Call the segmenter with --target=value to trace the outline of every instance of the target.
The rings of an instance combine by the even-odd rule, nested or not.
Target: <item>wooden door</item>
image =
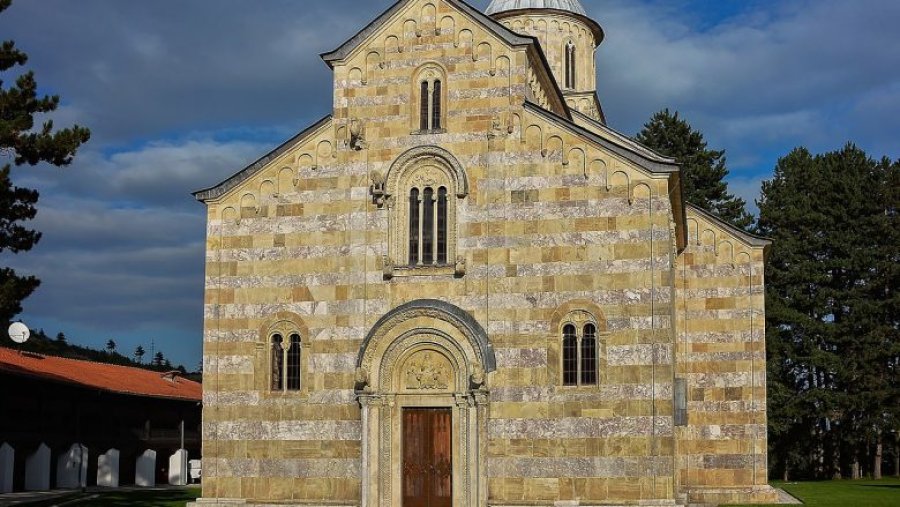
[[[452,469],[451,430],[452,414],[450,409],[413,409],[403,409],[403,462],[402,473],[403,507],[452,507]]]

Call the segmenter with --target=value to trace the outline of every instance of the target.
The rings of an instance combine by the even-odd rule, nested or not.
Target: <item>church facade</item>
[[[196,505],[414,506],[657,506],[776,501],[775,491],[767,485],[767,462],[763,267],[768,242],[733,228],[683,200],[680,167],[607,126],[596,88],[595,53],[605,33],[576,0],[495,0],[485,14],[461,0],[401,0],[337,49],[322,56],[335,75],[333,112],[221,184],[195,194],[208,208],[204,349],[203,496]]]

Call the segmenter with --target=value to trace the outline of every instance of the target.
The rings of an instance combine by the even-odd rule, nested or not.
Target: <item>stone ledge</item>
[[[715,507],[721,504],[776,504],[783,503],[777,489],[768,485],[763,486],[745,487],[700,487],[684,488],[683,493],[687,495],[689,499],[687,507]]]
[[[309,502],[286,501],[278,502],[256,503],[241,499],[206,499],[202,498],[187,504],[187,507],[359,507],[359,504],[335,503]]]

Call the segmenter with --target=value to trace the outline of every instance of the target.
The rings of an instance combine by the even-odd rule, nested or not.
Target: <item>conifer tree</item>
[[[41,126],[35,127],[35,116],[50,113],[58,108],[59,96],[38,96],[36,81],[32,72],[25,72],[17,77],[9,87],[4,87],[5,77],[0,83],[0,151],[8,155],[13,161],[0,167],[0,253],[7,252],[15,254],[29,250],[40,240],[40,233],[21,225],[35,217],[37,211],[35,207],[39,196],[37,191],[15,186],[12,180],[12,166],[33,165],[43,163],[62,166],[69,165],[79,146],[88,141],[90,134],[89,130],[78,126],[55,131],[52,120],[46,120]],[[40,282],[34,276],[21,276],[9,268],[0,268],[0,320],[8,321],[21,311],[21,302],[37,288]],[[16,47],[14,41],[4,41],[0,46],[0,73],[5,73],[27,62],[28,56]],[[8,8],[13,0],[0,0],[0,14]]]
[[[666,109],[655,114],[636,137],[637,141],[665,156],[672,157],[682,165],[682,183],[687,201],[704,209],[724,220],[740,228],[747,229],[753,220],[746,210],[746,201],[729,193],[725,179],[729,173],[726,167],[725,151],[710,150],[701,132],[693,129],[677,112],[673,113]]]
[[[839,476],[846,467],[859,470],[867,456],[871,457],[870,472],[880,467],[878,451],[885,435],[896,425],[897,384],[890,379],[896,376],[897,321],[889,315],[897,309],[889,288],[899,249],[896,239],[897,220],[890,214],[890,180],[895,163],[874,161],[852,144],[839,151],[816,156],[801,147],[779,160],[773,180],[764,183],[760,207],[759,232],[774,240],[766,268],[770,441],[775,449],[772,458],[780,467],[824,479]]]

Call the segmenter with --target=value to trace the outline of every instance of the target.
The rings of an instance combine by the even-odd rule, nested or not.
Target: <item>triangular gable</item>
[[[550,65],[537,38],[532,36],[518,34],[479,10],[462,0],[442,0],[467,15],[486,30],[511,46],[527,46],[533,48],[536,59],[540,61],[541,69],[551,87],[554,98],[561,112],[567,115],[571,114],[562,91],[553,75]],[[399,0],[374,20],[338,48],[330,52],[323,53],[319,56],[333,69],[334,62],[346,59],[386,24],[412,0]]]
[[[293,137],[262,157],[222,182],[212,187],[194,192],[193,196],[199,201],[203,202],[218,199],[245,181],[249,179],[266,166],[312,134],[316,132],[323,126],[331,121],[332,116],[328,115]]]
[[[371,36],[384,26],[392,17],[404,8],[410,2],[415,0],[399,0],[388,9],[346,42],[333,51],[321,54],[321,58],[333,68],[333,62],[347,58]],[[521,46],[535,43],[535,38],[517,34],[465,2],[461,0],[444,0],[477,21],[481,26],[509,44],[515,46]]]
[[[723,230],[742,242],[747,246],[754,248],[767,248],[772,244],[772,240],[767,238],[749,233],[725,221],[706,210],[694,204],[687,204],[688,211],[696,214],[711,222]]]

